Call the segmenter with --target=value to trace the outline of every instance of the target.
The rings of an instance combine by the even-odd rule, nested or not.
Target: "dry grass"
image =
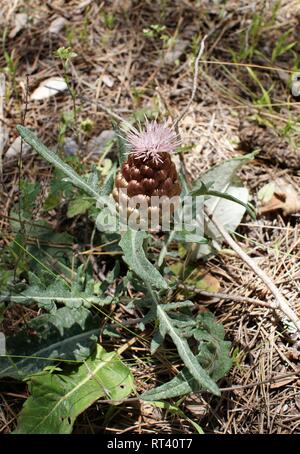
[[[272,10],[277,2],[228,1],[221,7],[217,2],[169,1],[72,1],[2,0],[3,6],[0,24],[9,34],[15,25],[16,13],[28,14],[28,24],[14,36],[6,39],[5,46],[17,69],[8,73],[4,123],[10,135],[5,151],[17,136],[15,126],[26,112],[25,123],[36,130],[46,144],[56,147],[62,112],[72,111],[72,100],[67,93],[39,102],[29,101],[25,113],[26,79],[28,75],[30,93],[42,80],[62,73],[60,62],[52,56],[57,47],[70,46],[78,54],[72,63],[72,76],[78,95],[78,121],[88,118],[96,124],[90,134],[80,133],[78,139],[79,153],[87,166],[91,160],[86,155],[89,141],[103,130],[111,129],[110,117],[102,110],[102,104],[126,119],[136,110],[144,108],[149,112],[176,117],[188,102],[192,87],[193,63],[200,39],[207,33],[206,50],[200,68],[199,88],[188,114],[181,123],[180,128],[184,143],[193,147],[184,156],[192,177],[196,177],[216,163],[241,153],[238,147],[239,119],[253,114],[282,132],[290,119],[296,123],[300,105],[291,96],[284,74],[289,74],[295,62],[292,52],[285,53],[274,62],[270,61],[271,51],[282,34],[291,28],[291,42],[299,35],[299,1],[282,1],[272,22]],[[196,395],[186,397],[180,408],[201,425],[206,433],[224,434],[269,433],[300,433],[300,380],[299,376],[300,340],[271,311],[245,303],[213,301],[208,306],[224,325],[227,338],[233,342],[235,360],[233,368],[220,385],[224,390],[221,399]],[[300,238],[297,214],[285,218],[279,213],[252,221],[246,217],[238,230],[237,240],[271,277],[300,317],[299,289],[300,269],[299,264]],[[107,404],[97,403],[77,419],[76,433],[123,432],[193,433],[193,426],[176,416],[131,400],[107,413]],[[180,366],[175,354],[163,349],[152,359],[148,350],[150,333],[146,331],[125,351],[124,356],[131,363],[139,391],[168,379]],[[239,258],[225,250],[206,264],[220,283],[222,292],[267,301],[271,298],[266,289]],[[258,159],[244,167],[241,175],[251,192],[252,199],[257,202],[257,190],[280,175],[285,174],[295,187],[299,187],[300,172],[287,168],[282,169],[270,162]],[[17,415],[27,395],[26,386],[1,380],[0,432],[8,433],[14,428]],[[4,157],[1,214],[2,246],[8,243],[7,221],[11,207],[18,197],[19,170],[16,158]],[[251,58],[240,58],[239,64],[233,64],[232,51],[239,55],[242,49],[251,46],[251,38],[255,41],[255,49],[261,52],[254,55],[250,63],[264,68],[256,68],[256,75],[267,90],[272,87],[270,97],[273,106],[254,104],[262,94],[244,66]],[[43,181],[46,188],[51,175],[49,167],[30,152],[23,156],[22,178]],[[186,41],[185,51],[169,64],[165,58],[172,58],[174,48],[166,46],[160,38],[148,39],[142,32],[152,24],[166,25],[165,33],[181,42]],[[13,331],[30,316],[33,309],[16,308],[11,310],[7,330]],[[48,33],[49,25],[58,15],[67,19],[64,29],[57,35]],[[264,18],[254,40],[251,25],[257,14]],[[131,317],[121,307],[112,315],[121,322]],[[289,133],[290,141],[297,141],[299,132],[292,128]],[[7,66],[4,55],[0,56],[0,69]],[[207,299],[198,296],[199,305],[207,304]],[[112,15],[113,24],[108,23],[108,12]],[[75,137],[71,129],[66,136]],[[55,226],[57,219],[49,217]],[[294,50],[299,50],[299,40]],[[127,332],[127,340],[133,336]]]

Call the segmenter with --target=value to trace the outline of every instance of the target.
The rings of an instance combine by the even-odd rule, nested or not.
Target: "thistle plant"
[[[131,207],[130,202],[136,197],[147,206],[147,215],[159,214],[159,220],[165,208],[153,200],[189,197],[202,203],[192,203],[192,209],[202,216],[208,209],[208,227],[202,236],[198,233],[191,235],[185,228],[180,231],[174,228],[162,238],[151,234],[148,223],[143,229],[131,228],[129,222],[124,232],[119,223],[113,233],[128,269],[125,277],[119,267],[115,267],[114,274],[122,288],[122,292],[116,292],[113,298],[105,293],[111,284],[111,277],[100,286],[100,294],[94,294],[98,286],[93,277],[83,279],[78,271],[78,281],[69,286],[58,277],[50,285],[31,273],[28,288],[20,292],[10,293],[3,297],[16,302],[37,302],[41,308],[51,312],[51,322],[62,313],[62,321],[67,320],[68,313],[76,316],[75,324],[85,316],[88,321],[98,306],[114,303],[124,304],[143,313],[135,329],[144,331],[147,324],[152,323],[153,335],[150,341],[150,351],[152,355],[166,342],[173,342],[183,363],[181,371],[168,382],[144,392],[139,396],[141,400],[155,401],[173,398],[194,392],[209,392],[217,396],[221,394],[217,383],[231,368],[230,342],[226,341],[224,330],[210,312],[197,313],[197,306],[182,289],[186,273],[171,271],[167,257],[167,251],[172,241],[188,244],[187,251],[191,243],[208,247],[212,241],[221,242],[212,214],[231,230],[235,230],[248,207],[248,192],[236,175],[241,166],[253,158],[252,154],[224,162],[204,174],[189,188],[180,172],[180,181],[172,156],[180,142],[173,128],[166,123],[146,122],[143,131],[131,127],[124,138],[119,136],[119,153],[120,169],[116,176],[114,165],[101,186],[96,172],[87,177],[78,174],[56,154],[43,145],[32,131],[21,125],[16,127],[23,139],[45,159],[61,171],[70,182],[98,204],[99,216],[108,208],[117,213],[114,204],[118,205],[120,217],[123,209],[119,201],[127,201],[126,216],[136,210],[141,215],[141,210]],[[86,359],[83,367],[71,372],[70,376],[63,373],[56,374],[57,383],[51,380],[52,369],[42,377],[25,405],[20,417],[17,433],[46,431],[53,434],[61,424],[61,414],[57,402],[65,402],[59,380],[68,383],[79,400],[86,387],[73,386],[75,382],[86,383],[85,374],[93,374],[103,384],[95,398],[99,398],[101,389],[110,389],[101,374],[103,359],[107,355],[100,346],[91,350],[97,336],[90,340],[90,333],[99,333],[99,329],[83,326],[87,338],[83,344]],[[9,354],[0,364],[0,376],[15,376],[16,371],[26,377],[42,370],[46,363],[36,360],[47,347],[49,361],[57,361],[57,342],[52,346],[52,339],[45,338],[44,344],[24,351],[27,360],[14,359],[14,355],[21,355],[17,345],[8,338]],[[120,378],[123,387],[124,379],[112,370],[108,376],[114,385],[108,397],[118,402],[133,390],[133,378],[127,373],[126,393],[117,392]],[[65,351],[65,342],[61,343],[60,357],[68,360],[77,358],[78,336],[74,337],[75,344],[70,353]],[[56,400],[47,401],[40,389],[44,387],[44,381],[53,383]],[[99,240],[105,243],[107,231],[101,229],[96,221],[96,227],[99,231]],[[51,417],[51,422],[41,414],[34,419],[32,415],[40,411],[41,406]],[[76,414],[70,423],[62,426],[61,433],[70,433]],[[150,256],[147,245],[151,243],[155,245],[155,253]],[[161,250],[155,265],[152,260],[157,251]],[[37,400],[34,392],[41,394],[41,400]],[[57,310],[57,304],[66,306]],[[67,399],[73,393],[67,391]],[[127,294],[127,285],[132,291]],[[124,375],[128,371],[124,365]],[[86,281],[86,288],[81,286]],[[192,265],[196,271],[197,264]]]
[[[127,217],[135,211],[140,220],[146,226],[155,225],[155,219],[161,221],[163,205],[164,201],[168,201],[170,198],[179,196],[181,192],[181,186],[178,180],[178,174],[174,162],[172,162],[171,155],[180,144],[180,140],[174,130],[165,123],[160,124],[154,121],[150,122],[146,121],[145,129],[142,131],[132,127],[126,135],[126,140],[131,149],[128,156],[116,178],[113,192],[113,196],[116,202],[121,215]],[[134,202],[139,208],[134,209]],[[172,207],[174,210],[174,203]]]
[[[33,305],[38,314],[5,340],[5,354],[0,355],[0,379],[7,377],[28,382],[30,396],[23,406],[15,433],[71,433],[75,418],[89,406],[103,398],[109,404],[108,417],[114,403],[118,405],[130,395],[170,409],[162,400],[176,398],[176,406],[182,402],[181,396],[193,393],[210,393],[220,397],[219,382],[231,368],[231,343],[225,339],[225,332],[212,313],[197,300],[197,295],[241,301],[239,297],[207,290],[207,285],[196,260],[210,257],[220,249],[224,241],[264,283],[274,297],[274,302],[246,299],[281,314],[286,333],[293,333],[292,328],[300,331],[300,320],[272,281],[232,238],[246,211],[253,215],[253,209],[249,203],[249,192],[238,175],[240,168],[254,158],[256,152],[223,162],[189,182],[185,181],[184,158],[178,171],[172,158],[181,141],[177,133],[179,123],[191,107],[197,89],[198,67],[204,48],[205,36],[195,59],[193,88],[190,101],[171,127],[168,122],[146,121],[143,129],[131,126],[116,137],[119,148],[119,171],[117,161],[106,174],[98,164],[85,173],[85,167],[77,160],[79,174],[57,154],[42,144],[34,132],[22,125],[16,126],[21,138],[59,171],[50,195],[55,195],[55,206],[44,204],[44,214],[51,209],[51,223],[44,220],[36,224],[33,214],[39,187],[30,183],[21,188],[18,202],[19,222],[11,215],[9,238],[4,240],[11,243],[5,251],[5,261],[11,257],[13,280],[0,276],[0,319],[7,305]],[[145,341],[153,363],[163,357],[175,364],[169,379],[155,387],[151,375],[144,385],[140,379],[136,386],[133,373],[139,366],[140,358],[134,355],[135,367],[131,370],[128,358],[122,362],[118,356],[131,348],[132,334],[135,340]],[[52,212],[61,201],[68,206],[67,217],[80,219],[79,229],[72,229],[75,236],[53,229]],[[76,124],[76,95],[69,74],[69,62],[75,55],[70,48],[59,48],[56,55],[63,61],[64,73],[73,102],[74,118]],[[176,209],[171,202],[175,198],[190,210],[179,210],[179,223],[174,215],[171,230],[164,229],[165,206]],[[91,229],[85,229],[83,242],[77,235],[87,221],[96,223],[90,238],[85,237]],[[97,105],[114,120],[121,124],[125,120],[98,101]],[[28,239],[22,229],[22,222],[29,223],[33,237]],[[133,214],[140,220],[140,228],[132,228],[129,221]],[[99,344],[106,335],[110,339],[108,352]],[[111,351],[113,337],[119,338],[117,351]],[[155,378],[155,382],[165,380],[168,370],[160,368],[164,375]],[[164,234],[152,234],[153,221]],[[75,198],[70,199],[71,184],[76,187]],[[65,220],[64,209],[55,213]],[[86,123],[81,127],[86,132],[92,125]],[[163,355],[153,356],[163,346]],[[202,433],[197,423],[192,422],[195,429]],[[150,323],[152,328],[140,335]]]

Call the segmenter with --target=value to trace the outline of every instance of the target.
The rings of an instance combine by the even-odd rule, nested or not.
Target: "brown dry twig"
[[[268,275],[252,260],[234,240],[231,236],[225,229],[221,223],[217,220],[209,210],[205,206],[204,211],[206,215],[214,225],[219,232],[227,243],[237,254],[254,272],[264,283],[272,293],[275,299],[275,304],[274,308],[278,309],[285,314],[288,319],[291,320],[300,333],[300,321],[298,317],[294,311],[290,307],[288,303],[282,294]]]
[[[298,370],[291,372],[283,374],[279,374],[275,376],[259,381],[253,383],[249,383],[244,385],[234,385],[230,387],[219,388],[222,392],[227,391],[225,392],[236,390],[244,389],[262,385],[265,384],[272,384],[280,382],[285,378],[294,377],[296,378],[297,375],[300,374],[300,367]]]
[[[177,135],[180,139],[179,126],[180,121],[184,118],[188,111],[194,99],[197,89],[198,85],[199,65],[200,60],[205,48],[205,41],[208,35],[205,35],[201,42],[197,57],[196,58],[194,68],[194,74],[192,92],[189,101],[187,105],[175,120],[173,125]],[[193,186],[192,185],[191,179],[188,171],[186,167],[184,157],[181,152],[179,156],[180,160],[181,166],[184,176],[189,187]]]
[[[4,110],[5,88],[5,76],[4,74],[0,74],[0,176],[2,180],[2,158],[4,149],[7,139],[7,133],[4,122]]]
[[[181,288],[185,290],[191,291],[195,293],[206,297],[215,298],[222,300],[229,300],[237,302],[245,302],[254,305],[259,306],[266,307],[270,309],[276,309],[277,307],[276,303],[272,302],[266,302],[252,298],[248,298],[250,297],[236,295],[223,293],[221,292],[210,292],[201,290],[196,288],[192,286],[188,286],[183,284],[179,284],[178,288]]]
[[[300,374],[300,369],[295,371],[283,374],[279,374],[274,376],[269,377],[263,380],[250,383],[243,385],[235,385],[228,387],[222,387],[219,389],[223,392],[227,392],[236,390],[240,390],[254,387],[266,384],[272,384],[281,382],[284,379],[290,377],[295,377],[296,380],[298,374]],[[128,398],[120,401],[116,400],[108,399],[98,400],[97,403],[113,404],[117,403],[121,404],[132,402],[138,402],[141,400],[140,397],[136,397],[132,398]]]
[[[199,67],[199,63],[204,51],[205,47],[205,41],[207,37],[207,35],[205,35],[201,42],[197,57],[196,58],[194,68],[194,75],[192,93],[188,103],[181,113],[174,122],[174,125],[175,131],[178,126],[181,120],[184,118],[188,111],[194,99],[197,89],[198,83]]]

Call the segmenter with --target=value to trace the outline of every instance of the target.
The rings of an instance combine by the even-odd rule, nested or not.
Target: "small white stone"
[[[48,30],[50,34],[51,33],[54,34],[58,34],[64,27],[67,21],[66,20],[66,19],[60,16],[51,22],[51,23]]]

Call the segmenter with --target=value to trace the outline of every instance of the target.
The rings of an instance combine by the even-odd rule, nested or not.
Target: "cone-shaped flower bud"
[[[175,165],[171,159],[171,155],[179,144],[179,141],[175,132],[165,124],[159,124],[155,122],[146,122],[145,131],[139,131],[133,127],[125,137],[131,148],[127,161],[123,164],[121,169],[116,178],[113,196],[117,204],[127,202],[127,207],[123,206],[119,208],[121,214],[127,213],[128,216],[140,209],[140,221],[147,228],[154,227],[151,223],[151,218],[155,212],[160,224],[161,223],[163,207],[160,203],[159,208],[157,200],[153,200],[153,196],[158,197],[163,197],[165,201],[173,197],[180,195],[181,190]],[[170,205],[171,213],[174,211],[174,203]],[[132,205],[138,201],[139,206]],[[120,192],[124,193],[120,198]]]

